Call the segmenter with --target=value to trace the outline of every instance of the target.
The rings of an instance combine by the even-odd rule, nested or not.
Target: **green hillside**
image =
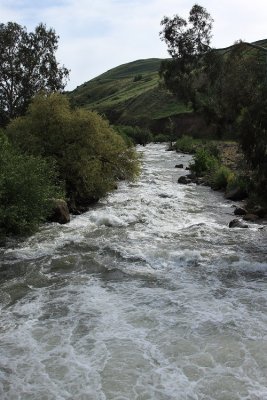
[[[104,115],[114,124],[135,125],[144,125],[157,130],[161,130],[166,124],[168,117],[172,117],[174,121],[179,119],[179,126],[186,131],[190,131],[190,126],[193,126],[194,122],[191,118],[199,118],[192,115],[184,103],[180,102],[161,85],[158,73],[162,59],[156,58],[139,60],[118,66],[87,82],[79,86],[74,91],[67,93],[73,105],[95,110]],[[260,46],[267,47],[267,39],[254,42],[253,44]],[[226,54],[232,46],[226,48],[217,50]],[[203,126],[197,120],[196,131]],[[252,48],[248,49],[248,53],[256,50]]]
[[[79,86],[72,92],[69,95],[73,104],[79,106],[94,110],[106,115],[112,123],[121,124],[146,124],[151,125],[151,121],[171,116],[186,111],[184,104],[180,103],[164,88],[159,85],[159,76],[158,72],[160,67],[161,59],[155,58],[150,59],[139,60],[116,67],[93,79]]]

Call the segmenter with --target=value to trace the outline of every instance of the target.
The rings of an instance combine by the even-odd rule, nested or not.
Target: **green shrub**
[[[193,163],[190,164],[190,168],[196,175],[197,176],[202,176],[206,174],[207,173],[212,173],[217,167],[218,169],[218,162],[217,158],[211,155],[210,154],[205,148],[198,148],[194,156]]]
[[[210,180],[211,187],[216,190],[226,189],[226,188],[228,184],[233,178],[233,172],[227,167],[223,165],[218,165],[218,167],[214,169],[211,173]]]
[[[155,143],[161,143],[168,142],[170,139],[168,135],[160,134],[158,134],[154,136],[153,141]]]
[[[248,176],[237,175],[233,173],[228,177],[227,187],[227,191],[229,191],[236,188],[239,188],[247,192],[250,188],[251,184],[250,180]]]
[[[135,76],[134,75],[133,82],[136,82],[142,80],[143,78],[142,74],[139,74]]]
[[[153,140],[153,137],[149,129],[145,128],[141,128],[137,126],[133,126],[125,125],[127,126],[122,126],[116,127],[116,130],[119,130],[120,134],[121,135],[125,135],[129,137],[135,145],[136,144],[145,145]]]
[[[26,115],[13,121],[7,128],[7,134],[16,145],[25,152],[55,160],[61,180],[65,182],[67,194],[72,207],[85,206],[97,200],[115,187],[118,179],[133,179],[138,172],[139,167],[138,158],[134,148],[126,145],[124,140],[110,127],[107,121],[100,117],[97,113],[82,109],[72,110],[66,97],[58,94],[52,94],[48,96],[36,96]]]
[[[175,144],[176,151],[179,151],[187,153],[191,153],[195,152],[195,142],[193,138],[191,136],[183,135],[181,138],[176,141],[176,146]]]
[[[206,144],[205,142],[205,148],[208,153],[218,159],[220,159],[220,151],[218,147],[217,147],[215,143],[211,142],[207,142]]]
[[[0,134],[0,235],[3,236],[13,234],[25,234],[34,231],[40,223],[44,221],[51,212],[52,204],[52,198],[63,197],[63,191],[54,183],[56,178],[55,169],[44,160],[39,157],[19,154],[9,143],[5,136]]]

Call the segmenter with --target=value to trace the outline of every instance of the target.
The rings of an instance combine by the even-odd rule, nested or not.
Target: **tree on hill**
[[[195,106],[194,97],[195,90],[194,83],[194,71],[197,67],[201,56],[207,52],[210,48],[211,32],[213,20],[208,12],[201,5],[195,4],[190,11],[188,21],[177,15],[171,18],[165,16],[161,22],[163,29],[160,33],[161,38],[167,45],[168,51],[173,60],[164,60],[161,65],[160,70],[160,74],[169,90],[180,98],[192,103],[193,107]]]
[[[6,24],[0,24],[0,126],[6,125],[10,119],[24,114],[33,95],[42,90],[48,92],[62,90],[65,86],[69,71],[64,66],[60,67],[56,59],[55,54],[58,47],[58,37],[53,29],[47,29],[45,25],[41,23],[36,27],[34,32],[27,32],[26,28],[14,22],[9,22]]]
[[[254,188],[263,194],[267,202],[267,192],[261,189],[267,185],[267,129],[266,125],[267,115],[267,90],[266,59],[267,49],[256,44],[252,44],[240,41],[227,48],[213,51],[209,46],[212,25],[210,15],[200,6],[195,5],[190,12],[189,27],[187,22],[178,16],[171,19],[165,17],[161,22],[165,26],[161,34],[168,46],[173,60],[162,63],[161,73],[168,88],[185,101],[191,101],[195,110],[202,113],[209,122],[217,126],[219,134],[227,133],[235,136],[239,141],[245,155],[248,166],[254,180]]]
[[[9,124],[6,130],[8,136],[14,145],[18,146],[20,150],[49,159],[55,160],[59,173],[60,179],[65,183],[66,191],[70,205],[73,211],[77,208],[81,209],[96,201],[114,188],[120,179],[133,179],[139,171],[138,157],[133,147],[128,147],[122,137],[115,133],[108,123],[96,113],[82,109],[71,109],[66,97],[56,93],[48,95],[40,95],[35,97],[25,116],[16,119]]]

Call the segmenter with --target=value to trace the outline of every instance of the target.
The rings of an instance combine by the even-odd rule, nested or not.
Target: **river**
[[[68,225],[46,224],[36,234],[25,241],[0,250],[0,300],[1,306],[0,329],[0,399],[5,400],[199,400],[267,400],[267,284],[267,227],[260,229],[258,225],[250,225],[248,229],[228,229],[228,223],[233,217],[232,203],[207,187],[177,184],[177,177],[185,172],[173,167],[178,163],[188,164],[190,156],[165,151],[163,144],[152,144],[138,150],[143,156],[143,170],[141,178],[133,184],[121,183],[117,191],[107,197],[85,214],[73,217]]]

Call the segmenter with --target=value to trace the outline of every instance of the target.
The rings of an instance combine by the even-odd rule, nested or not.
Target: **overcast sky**
[[[2,23],[13,21],[27,27],[28,31],[33,30],[38,23],[42,22],[46,24],[48,28],[52,27],[60,37],[57,58],[59,62],[71,70],[67,89],[71,90],[81,84],[118,65],[139,59],[155,57],[164,58],[168,56],[166,46],[159,38],[160,22],[164,15],[171,17],[176,14],[186,18],[193,4],[197,3],[205,7],[214,19],[212,46],[217,47],[225,47],[240,39],[248,41],[253,41],[267,38],[267,0],[202,0],[198,1],[184,0],[0,0],[0,14]]]

